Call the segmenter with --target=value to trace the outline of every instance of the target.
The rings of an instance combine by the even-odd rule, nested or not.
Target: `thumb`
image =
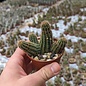
[[[60,70],[61,69],[59,64],[55,62],[51,64],[50,64],[46,66],[45,66],[35,73],[31,74],[30,78],[31,77],[32,77],[36,80],[35,81],[34,80],[35,84],[39,86],[40,83],[40,85],[44,83],[49,79],[58,74]]]

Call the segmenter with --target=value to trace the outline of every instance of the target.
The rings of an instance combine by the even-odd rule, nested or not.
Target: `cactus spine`
[[[57,41],[59,42],[54,43],[51,49],[52,54],[57,54],[55,53],[59,54],[63,52],[66,45],[67,41],[63,36],[62,38]]]
[[[38,44],[38,40],[36,35],[34,33],[30,33],[29,35],[29,39],[30,41]]]
[[[18,46],[19,44],[19,48],[20,48],[26,52],[29,56],[38,56],[36,55],[40,54],[40,48],[39,44],[34,43],[32,42],[20,41],[19,40]]]
[[[49,22],[47,21],[43,21],[41,24],[42,34],[41,35],[40,42],[41,50],[41,54],[43,54],[49,52],[50,52],[50,51],[52,44],[53,40],[52,39],[52,33]]]

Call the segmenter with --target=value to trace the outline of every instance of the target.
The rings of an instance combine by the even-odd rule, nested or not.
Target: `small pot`
[[[29,59],[33,62],[32,63],[36,70],[38,70],[44,66],[49,64],[53,62],[55,62],[59,63],[61,58],[63,54],[63,52],[61,55],[60,53],[56,59],[52,59],[51,61],[46,61],[36,60],[32,58],[29,56],[28,55]]]
[[[33,62],[32,63],[36,70],[38,70],[44,66],[49,64],[53,62],[55,62],[59,63],[62,56],[64,52],[64,51],[60,54],[57,55],[59,56],[55,59],[49,60],[51,61],[46,61],[36,60],[32,58],[29,56],[28,55],[29,59]],[[58,41],[55,37],[54,39],[53,37],[54,41]],[[40,41],[40,37],[36,38]]]

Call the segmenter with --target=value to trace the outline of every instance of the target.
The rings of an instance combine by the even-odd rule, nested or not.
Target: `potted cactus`
[[[62,38],[58,39],[58,41],[52,37],[52,33],[50,25],[48,21],[43,21],[41,24],[41,28],[42,30],[41,35],[38,39],[37,36],[35,34],[31,33],[29,36],[29,42],[23,41],[22,40],[18,42],[19,48],[20,48],[26,52],[29,56],[29,57],[32,61],[33,65],[37,68],[35,69],[39,69],[45,65],[50,64],[48,63],[55,62],[53,61],[59,62],[62,55],[63,55],[64,49],[66,45],[67,41],[65,38]]]

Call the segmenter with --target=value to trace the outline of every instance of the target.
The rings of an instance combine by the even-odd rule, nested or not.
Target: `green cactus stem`
[[[40,42],[41,50],[41,54],[43,54],[49,52],[50,52],[53,40],[52,37],[52,33],[50,25],[48,21],[43,21],[41,24],[42,34],[41,35]]]
[[[40,54],[40,48],[39,44],[35,44],[37,43],[23,41],[21,41],[23,40],[19,41],[18,46],[19,44],[19,48],[20,48],[26,52],[29,56],[38,56],[36,55]]]
[[[29,39],[30,41],[38,44],[39,43],[37,37],[34,33],[30,33],[29,35]]]
[[[37,56],[39,60],[41,59],[45,59],[43,57],[44,54],[45,56],[45,53],[50,53],[52,54],[48,57],[51,59],[53,59],[54,55],[57,54],[61,54],[63,52],[66,45],[67,41],[64,37],[60,38],[57,42],[57,39],[56,41],[52,38],[52,34],[51,27],[48,21],[43,21],[41,24],[42,33],[41,34],[40,40],[37,39],[37,37],[34,33],[30,33],[29,36],[29,38],[30,42],[23,41],[19,41],[18,46],[19,44],[19,48],[20,48],[26,52],[29,56],[33,56],[35,58]],[[40,41],[40,44],[39,42]]]
[[[55,42],[52,47],[51,50],[52,54],[51,55],[51,59],[53,56],[54,55],[57,53],[57,54],[61,54],[63,52],[67,42],[67,40],[63,37],[59,39],[58,42]]]

